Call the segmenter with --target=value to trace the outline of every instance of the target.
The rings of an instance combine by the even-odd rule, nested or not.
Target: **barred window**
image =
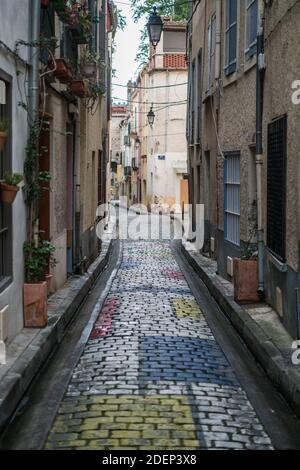
[[[208,92],[211,93],[214,82],[215,74],[215,62],[216,40],[216,14],[213,14],[210,19],[208,29]]]
[[[225,154],[224,169],[224,210],[225,214],[224,229],[225,239],[239,246],[240,244],[240,152],[231,152]]]
[[[268,160],[267,169],[268,173],[267,178],[267,247],[284,263],[286,256],[286,247],[285,243],[286,235],[286,165],[287,143],[287,116],[285,115],[271,122],[268,127]]]

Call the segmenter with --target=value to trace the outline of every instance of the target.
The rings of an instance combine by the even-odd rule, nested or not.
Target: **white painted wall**
[[[13,281],[6,290],[0,293],[0,310],[4,305],[8,304],[9,308],[4,318],[5,325],[8,335],[8,342],[23,328],[23,302],[22,298],[24,277],[23,256],[23,244],[26,238],[26,215],[23,194],[20,190],[13,205]],[[26,144],[27,140],[27,112],[17,105],[19,101],[24,101],[24,91],[25,67],[20,63],[16,64],[14,59],[0,46],[0,69],[10,75],[12,80],[12,168],[13,172],[23,173],[23,168]],[[30,16],[29,7],[29,0],[1,0],[0,11],[0,40],[4,42],[12,49],[14,49],[15,42],[18,38],[29,42],[29,20]],[[28,47],[20,47],[20,56],[27,61],[28,58]],[[22,98],[19,93],[18,81],[23,94]],[[21,72],[17,78],[17,71]]]
[[[187,70],[153,70],[150,75],[149,80],[149,87],[167,86],[167,88],[154,88],[148,92],[148,103],[154,103],[153,107],[155,115],[155,120],[152,129],[148,126],[145,128],[148,135],[147,144],[147,183],[148,203],[153,203],[157,201],[161,204],[165,202],[169,204],[180,204],[180,181],[184,173],[187,173],[187,147],[185,134],[186,124],[186,110],[187,86],[172,86],[178,83],[182,83],[187,82]],[[179,103],[168,107],[155,103]],[[153,192],[151,188],[151,174],[153,174]],[[158,155],[164,155],[165,160],[159,160]],[[179,102],[185,102],[180,105]]]

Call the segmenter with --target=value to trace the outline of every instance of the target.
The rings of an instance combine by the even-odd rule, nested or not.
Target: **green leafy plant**
[[[49,185],[45,185],[45,183],[49,183],[51,179],[50,173],[45,171],[39,171],[38,166],[39,152],[38,143],[39,145],[40,126],[40,122],[34,122],[30,127],[26,150],[26,157],[24,167],[25,182],[24,187],[24,191],[27,203],[31,204],[42,197],[43,191],[49,190]]]
[[[34,283],[43,281],[45,278],[46,269],[47,269],[49,265],[53,268],[57,263],[54,254],[56,248],[49,241],[43,240],[39,240],[38,244],[32,243],[24,243],[25,265],[25,271],[26,281],[29,283]]]
[[[54,0],[54,7],[58,14],[60,19],[65,23],[71,27],[79,27],[83,30],[85,34],[91,34],[92,19],[89,11],[87,2],[79,3],[78,0]]]
[[[103,67],[105,66],[104,62],[102,60],[100,55],[90,50],[89,46],[86,46],[84,50],[82,55],[80,58],[80,64],[82,65],[86,65],[95,64],[100,67],[102,66]]]
[[[252,259],[257,251],[257,245],[254,241],[253,243],[253,238],[256,232],[256,226],[250,233],[249,238],[246,243],[243,250],[241,257],[241,260],[248,260]]]
[[[10,120],[7,118],[3,118],[1,119],[0,120],[0,132],[7,132],[9,128]]]
[[[22,175],[17,173],[12,173],[14,174],[6,174],[3,181],[5,184],[13,186],[17,186],[19,184],[23,181],[23,177]]]

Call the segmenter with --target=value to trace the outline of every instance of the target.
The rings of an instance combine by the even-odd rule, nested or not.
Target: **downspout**
[[[264,299],[265,286],[264,277],[264,240],[263,221],[262,198],[262,176],[263,154],[262,126],[263,124],[263,91],[265,67],[264,54],[264,21],[265,9],[264,0],[259,0],[258,23],[257,48],[256,82],[256,169],[257,191],[257,232],[258,254],[258,292],[261,299]]]
[[[30,66],[29,70],[28,83],[28,93],[29,115],[31,125],[38,117],[39,107],[39,55],[37,52],[37,46],[33,46],[40,40],[40,24],[41,2],[40,0],[31,0],[30,19],[30,40],[31,44],[29,52],[30,55],[29,60]]]
[[[40,38],[40,24],[41,4],[40,0],[31,0],[30,5],[30,17],[29,21],[30,27],[30,41],[31,45],[29,51],[29,64],[30,64],[28,76],[28,117],[30,126],[34,126],[39,117],[39,56],[38,49],[36,45]],[[30,205],[29,212],[29,219],[27,227],[28,242],[32,241],[33,237],[36,245],[38,244],[39,225],[37,204]]]
[[[215,63],[215,81],[219,81],[220,77],[221,67],[221,23],[222,5],[221,0],[216,0],[216,42]]]

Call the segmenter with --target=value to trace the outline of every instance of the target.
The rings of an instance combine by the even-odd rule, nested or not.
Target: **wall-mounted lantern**
[[[153,105],[152,105],[149,112],[148,111],[147,117],[149,125],[152,127],[154,123],[155,115],[153,111]]]
[[[161,18],[157,13],[157,9],[154,5],[153,10],[153,11],[150,16],[147,24],[147,28],[150,42],[155,49],[160,40],[163,27],[163,23]]]

